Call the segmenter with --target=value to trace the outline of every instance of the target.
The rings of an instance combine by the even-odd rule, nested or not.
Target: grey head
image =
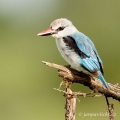
[[[65,18],[59,18],[61,19],[57,19],[53,21],[50,25],[51,28],[55,30],[59,29],[58,30],[60,29],[61,30],[72,25],[72,22]]]
[[[71,34],[73,34],[78,30],[73,26],[72,22],[65,18],[59,18],[61,19],[57,19],[53,21],[50,25],[50,28],[49,29],[42,32],[37,35],[42,36],[44,36],[51,35],[56,38],[59,38],[67,36]]]

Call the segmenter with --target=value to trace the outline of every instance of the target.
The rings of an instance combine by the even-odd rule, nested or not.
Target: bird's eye
[[[56,30],[58,31],[62,31],[64,28],[65,27],[60,27]]]

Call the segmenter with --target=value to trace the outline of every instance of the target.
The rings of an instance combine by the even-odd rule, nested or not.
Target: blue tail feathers
[[[98,77],[106,88],[109,89],[109,87],[102,74],[101,72]]]

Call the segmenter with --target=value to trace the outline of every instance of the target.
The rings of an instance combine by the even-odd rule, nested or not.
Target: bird
[[[89,37],[84,34],[78,30],[77,29],[70,20],[69,20],[65,18],[61,18],[53,21],[50,25],[49,29],[45,30],[44,31],[37,34],[39,36],[47,36],[52,35],[56,40],[56,44],[59,51],[61,55],[72,68],[80,72],[84,72],[89,74],[89,73],[98,78],[99,78],[102,83],[106,89],[109,89],[109,87],[104,77],[103,64],[101,58],[100,58],[98,53],[94,44]]]

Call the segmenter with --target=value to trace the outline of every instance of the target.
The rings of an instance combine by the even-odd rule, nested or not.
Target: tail
[[[100,73],[98,77],[106,88],[109,89],[109,87],[103,76],[101,72]]]

